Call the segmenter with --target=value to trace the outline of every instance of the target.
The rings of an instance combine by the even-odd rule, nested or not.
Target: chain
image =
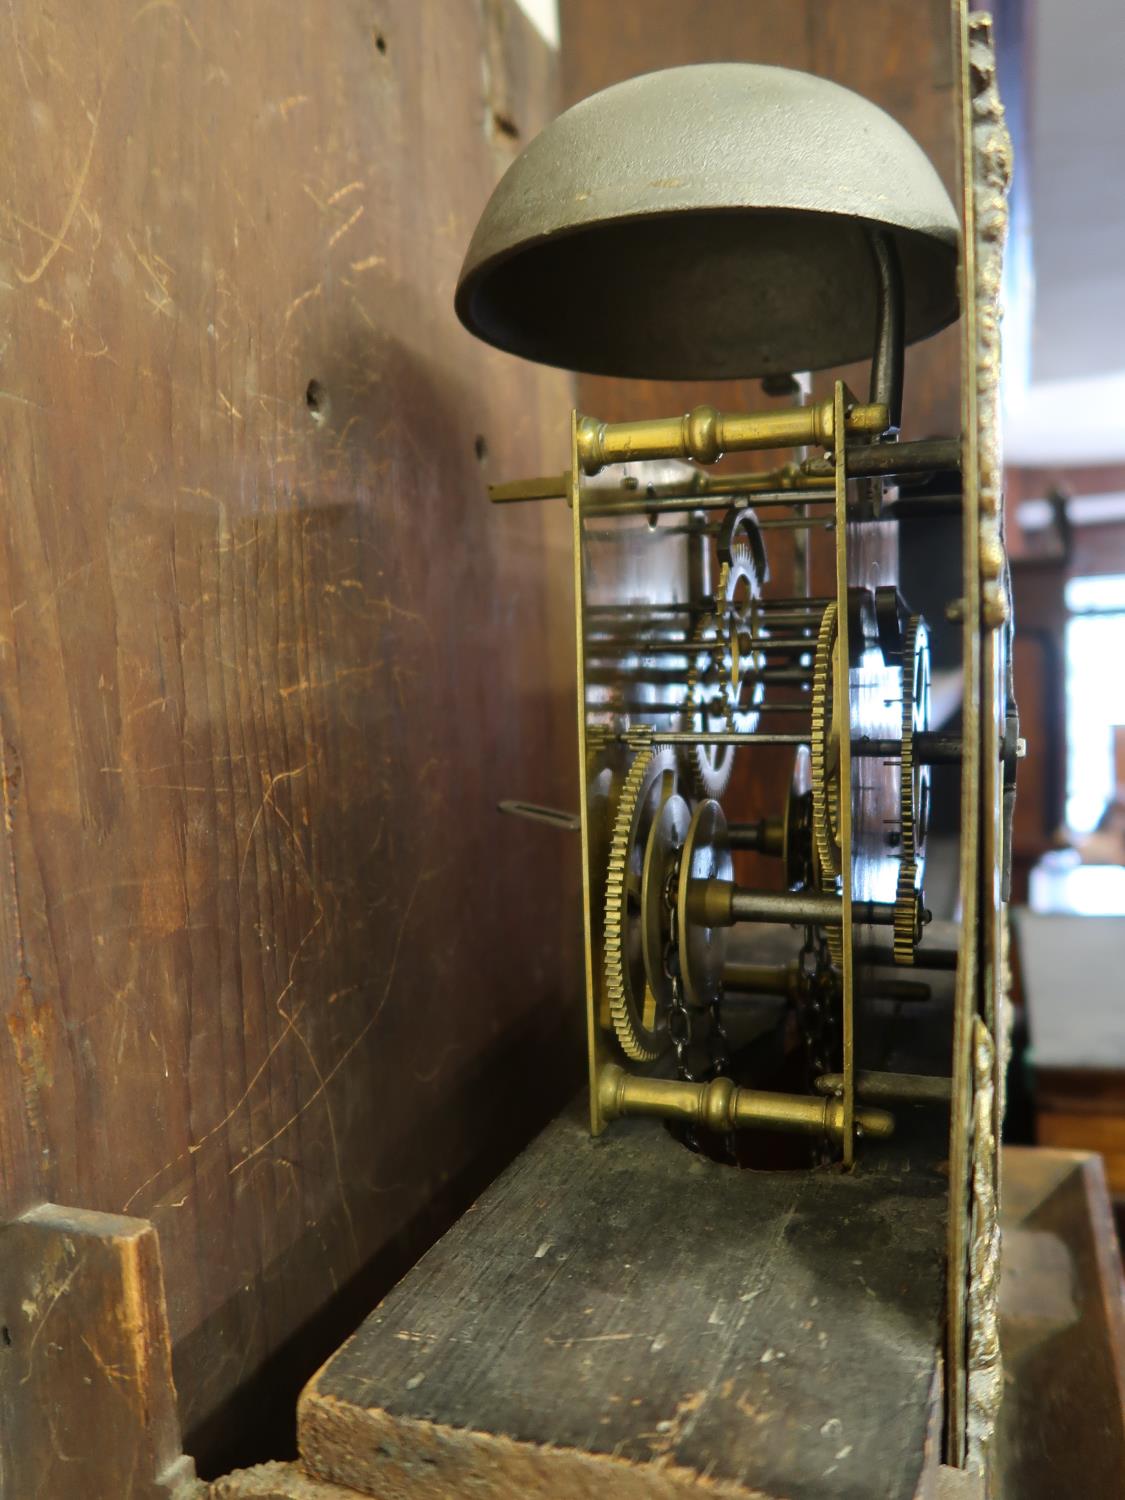
[[[709,1058],[709,1076],[713,1078],[723,1074],[729,1066],[729,1039],[721,1018],[722,991],[721,986],[713,996],[708,1009],[709,1019],[708,1052]]]
[[[667,875],[663,895],[664,903],[669,915],[669,935],[664,947],[663,960],[664,972],[671,984],[671,996],[668,1020],[668,1029],[675,1053],[677,1071],[680,1078],[690,1082],[698,1081],[690,1066],[690,1051],[693,1038],[693,1025],[690,1011],[684,1000],[680,968],[677,907],[674,895],[678,880],[679,864],[676,860]]]
[[[669,872],[664,891],[664,902],[669,915],[669,935],[663,952],[663,969],[672,986],[668,1017],[668,1029],[675,1055],[678,1076],[685,1081],[696,1083],[707,1082],[725,1072],[729,1064],[729,1039],[721,1018],[721,988],[712,998],[707,1008],[708,1031],[706,1040],[708,1063],[702,1074],[693,1070],[691,1055],[694,1033],[692,1014],[684,996],[680,964],[677,905],[675,895],[679,874],[678,864]],[[690,1149],[698,1153],[701,1149],[697,1131],[690,1125],[674,1131]],[[733,1137],[728,1136],[726,1146],[728,1158],[736,1162]]]
[[[722,989],[718,989],[707,1006],[706,1068],[699,1074],[692,1067],[692,1054],[695,1032],[692,1014],[684,995],[681,970],[676,892],[680,873],[679,860],[672,864],[665,882],[663,898],[668,918],[668,935],[663,954],[663,970],[670,983],[668,1030],[674,1051],[677,1073],[682,1080],[695,1083],[707,1082],[725,1072],[729,1065],[729,1039],[721,1017]],[[706,728],[706,716],[714,701],[702,699],[698,656],[706,648],[713,664],[719,658],[725,629],[730,650],[730,634],[736,612],[733,600],[712,597],[710,603],[715,626],[715,642],[697,642],[697,653],[689,673],[684,709],[689,715],[695,707],[701,710]],[[693,1125],[676,1131],[693,1152],[701,1151],[698,1135]],[[730,716],[730,692],[721,686],[719,697],[726,718]],[[735,1160],[732,1137],[728,1137],[728,1155]],[[699,624],[707,622],[705,614]]]
[[[805,928],[804,941],[797,957],[798,979],[796,999],[796,1015],[805,1045],[807,1058],[808,1083],[811,1088],[817,1077],[830,1070],[828,1040],[828,1015],[830,996],[825,980],[831,985],[831,965],[825,940],[810,926]]]
[[[811,1092],[817,1078],[830,1071],[837,986],[827,942],[822,934],[810,926],[805,928],[804,941],[798,956],[798,980],[796,1000],[796,1014],[806,1048],[807,1083]],[[826,1139],[817,1153],[822,1163],[832,1158]]]

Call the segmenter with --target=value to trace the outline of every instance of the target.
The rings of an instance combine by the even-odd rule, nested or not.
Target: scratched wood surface
[[[9,1218],[40,1199],[151,1218],[161,1241],[182,1419],[204,1470],[259,1456],[239,1389],[276,1411],[327,1350],[326,1303],[346,1330],[555,1104],[580,1066],[576,851],[550,830],[496,819],[499,796],[574,804],[567,520],[547,506],[491,515],[483,482],[562,466],[571,393],[567,380],[483,349],[453,319],[452,294],[463,246],[500,170],[552,109],[553,56],[511,4],[354,0],[316,6],[231,0],[93,0],[56,9],[14,0],[0,22],[0,296],[0,786],[0,1213]]]
[[[42,1204],[0,1227],[0,1495],[9,1500],[201,1500],[191,1459],[182,1455],[157,1238],[152,1226],[143,1220]]]
[[[940,1351],[946,1177],[924,1159],[944,1127],[940,1113],[901,1109],[897,1139],[871,1151],[859,1172],[739,1172],[690,1155],[655,1121],[623,1121],[593,1142],[576,1107],[555,1121],[406,1277],[308,1386],[301,1400],[300,1452],[310,1472],[385,1500],[441,1500],[450,1495],[574,1500],[597,1493],[629,1500],[672,1500],[682,1493],[812,1500],[905,1500],[918,1494],[935,1455],[929,1442]]]

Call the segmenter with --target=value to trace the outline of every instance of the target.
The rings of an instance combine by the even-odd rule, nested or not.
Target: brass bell
[[[616,84],[569,109],[543,130],[511,165],[488,202],[468,249],[455,296],[463,324],[481,339],[526,358],[574,370],[636,378],[734,378],[830,367],[872,356],[880,312],[881,276],[872,237],[888,245],[902,272],[900,344],[929,336],[957,317],[958,218],[937,173],[915,141],[885,112],[849,89],[799,71],[746,63],[718,63],[673,68]]]

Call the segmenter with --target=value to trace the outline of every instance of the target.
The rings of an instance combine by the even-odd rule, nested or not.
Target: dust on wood
[[[592,1142],[578,1107],[554,1123],[407,1276],[306,1389],[300,1409],[300,1450],[309,1470],[377,1495],[426,1500],[451,1493],[568,1497],[601,1482],[621,1497],[678,1495],[686,1482],[714,1495],[768,1495],[793,1500],[909,1500],[936,1459],[931,1434],[940,1350],[947,1180],[934,1164],[932,1112],[902,1110],[899,1139],[869,1152],[857,1172],[739,1172],[690,1155],[653,1121],[623,1122]]]

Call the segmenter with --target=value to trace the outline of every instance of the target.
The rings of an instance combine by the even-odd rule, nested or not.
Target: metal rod
[[[761,601],[755,601],[745,607],[745,614],[756,625],[767,625],[771,628],[797,628],[815,632],[819,622],[822,611],[818,609],[814,610],[774,609],[763,608]],[[815,634],[810,634],[808,639],[815,644]]]
[[[733,990],[761,994],[789,996],[794,988],[795,970],[793,966],[758,965],[729,963],[723,970],[723,991]]]
[[[700,493],[663,489],[654,496],[631,498],[624,502],[586,507],[586,514],[604,514],[618,508],[639,513],[662,510],[727,508],[733,500],[748,505],[814,504],[834,499],[820,487],[834,480],[833,461],[815,457],[771,474],[697,475]],[[846,456],[848,478],[960,470],[960,442],[955,439],[928,439],[906,443],[875,443],[854,447]],[[565,473],[488,485],[489,500],[496,505],[569,497],[569,474]],[[754,490],[755,481],[780,481],[801,487]],[[795,411],[812,410],[804,406]]]
[[[837,694],[839,716],[839,780],[845,794],[839,798],[839,838],[841,881],[841,926],[839,952],[842,1057],[844,1080],[841,1103],[843,1109],[842,1156],[845,1169],[855,1164],[855,1106],[854,1083],[855,1058],[854,1009],[854,924],[857,916],[853,904],[851,769],[851,696],[845,685],[845,689]],[[847,442],[847,427],[841,420],[847,398],[843,381],[837,379],[834,385],[834,425],[840,436],[833,449],[837,529],[835,551],[838,660],[846,666],[850,661],[849,630],[847,503],[847,457],[852,445]]]
[[[683,458],[710,465],[726,452],[832,445],[838,421],[837,403],[830,399],[809,405],[754,413],[728,413],[700,404],[689,413],[670,418],[609,424],[587,416],[578,419],[576,427],[577,455],[583,472],[592,476],[609,464],[667,457]],[[884,406],[855,404],[844,411],[841,438],[847,433],[877,437],[888,429],[888,414]]]
[[[914,759],[923,764],[960,764],[963,757],[963,741],[960,735],[949,733],[922,732],[914,734]],[[901,739],[864,737],[852,740],[852,754],[858,757],[865,758],[893,759],[900,757],[902,752]]]
[[[739,1129],[767,1129],[841,1138],[845,1115],[843,1103],[838,1098],[775,1093],[738,1088],[729,1078],[719,1077],[705,1083],[650,1077],[629,1073],[613,1062],[603,1065],[598,1075],[598,1101],[605,1120],[634,1115],[644,1115],[679,1119],[720,1134]],[[856,1110],[855,1124],[865,1135],[885,1139],[894,1133],[894,1117],[888,1112],[875,1109]]]
[[[587,655],[596,656],[607,650],[617,650],[641,656],[694,655],[728,649],[729,642],[724,638],[710,641],[702,640],[657,641],[626,637],[600,637],[587,640]],[[773,650],[812,652],[817,644],[812,637],[798,638],[747,636],[739,632],[741,650],[759,652]]]
[[[874,352],[870,380],[870,400],[886,405],[890,428],[897,432],[901,425],[901,417],[904,357],[904,310],[902,273],[896,246],[890,235],[873,227],[868,229],[868,238],[878,282],[878,297]]]
[[[655,684],[683,684],[687,675],[685,671],[672,668],[655,666],[646,668],[636,668],[624,669],[618,666],[587,667],[587,681],[604,685],[613,685],[625,679],[632,682],[643,681]]]
[[[784,893],[753,891],[738,886],[730,881],[701,879],[690,882],[688,892],[688,912],[690,920],[704,926],[729,926],[741,922],[769,922],[839,927],[842,922],[842,899],[837,895],[826,893]]]
[[[719,702],[693,703],[685,709],[681,699],[671,703],[653,703],[642,697],[628,697],[620,694],[609,699],[586,699],[586,706],[593,711],[625,712],[629,714],[706,714],[715,719],[727,713],[726,704]],[[729,710],[743,718],[751,714],[807,714],[809,705],[805,703],[749,703]],[[736,732],[732,742],[740,742],[748,736],[758,737],[752,728],[745,733]],[[794,744],[808,744],[808,735],[798,735]],[[698,735],[687,735],[692,741],[699,741],[702,729]],[[662,745],[666,736],[659,738]]]
[[[798,637],[758,636],[739,631],[739,639],[740,649],[751,651],[780,650],[807,652],[811,653],[816,647],[816,638],[811,635]]]
[[[582,512],[584,517],[601,518],[614,515],[678,513],[696,511],[724,511],[732,509],[767,508],[800,504],[823,504],[832,502],[834,496],[817,488],[798,491],[772,492],[756,492],[747,495],[711,493],[701,495],[689,492],[679,495],[648,497],[629,493],[627,498],[584,503]]]
[[[904,1102],[926,1104],[949,1105],[952,1081],[950,1077],[858,1070],[855,1076],[856,1097],[878,1102]],[[815,1079],[814,1088],[821,1095],[837,1095],[842,1092],[844,1080],[842,1073],[826,1073]]]
[[[627,604],[610,604],[592,605],[587,608],[586,613],[588,617],[623,614],[631,615],[636,614],[645,615],[671,613],[677,614],[692,613],[695,607],[688,602],[663,602]]]
[[[947,470],[959,470],[961,465],[960,439],[927,439],[909,442],[863,444],[851,447],[846,456],[847,477],[874,477],[908,473],[924,473]],[[820,478],[835,474],[832,459],[814,458],[802,464],[802,472],[811,477]]]
[[[760,530],[777,530],[808,531],[816,529],[831,530],[835,528],[836,522],[834,518],[823,516],[813,516],[809,517],[800,516],[787,519],[764,520],[757,523]]]
[[[744,921],[761,922],[799,923],[836,927],[841,926],[843,918],[843,902],[839,896],[830,894],[757,892],[734,886],[732,882],[729,892],[715,892],[709,914],[716,916],[729,909],[730,924]],[[728,883],[711,881],[698,884],[713,887]],[[705,925],[729,925],[725,923],[712,922]]]
[[[497,804],[498,812],[545,824],[566,831],[579,831],[581,826],[580,814],[521,801],[513,800],[504,800]]]
[[[697,492],[710,496],[746,496],[750,503],[757,504],[759,495],[782,495],[805,490],[812,484],[815,489],[833,491],[833,481],[822,477],[811,481],[804,475],[800,462],[791,462],[772,470],[714,474],[699,469],[692,477]],[[677,485],[674,481],[664,489],[657,487],[656,494],[677,492]]]
[[[714,655],[727,649],[727,642],[724,638],[708,641],[644,641],[626,638],[600,637],[587,641],[587,653],[592,657],[611,655],[617,652],[642,656],[692,656],[702,654]]]
[[[823,610],[828,604],[836,602],[834,596],[788,596],[755,601],[756,607],[772,611],[776,609],[786,609]]]
[[[782,818],[763,818],[757,822],[744,824],[732,823],[728,825],[728,838],[731,849],[755,851],[779,857],[783,851],[784,827]]]
[[[956,949],[927,948],[922,944],[916,948],[913,968],[938,971],[955,971],[957,967],[958,953]],[[871,944],[860,947],[855,954],[858,962],[874,965],[892,966],[895,962],[892,949]]]
[[[659,746],[683,744],[688,745],[745,745],[760,744],[783,745],[808,745],[809,734],[745,732],[676,732],[664,733],[659,731],[633,730],[618,736],[627,743],[640,742]]]
[[[504,504],[551,499],[568,499],[570,474],[565,472],[557,475],[541,476],[488,486],[489,498],[492,504]]]

